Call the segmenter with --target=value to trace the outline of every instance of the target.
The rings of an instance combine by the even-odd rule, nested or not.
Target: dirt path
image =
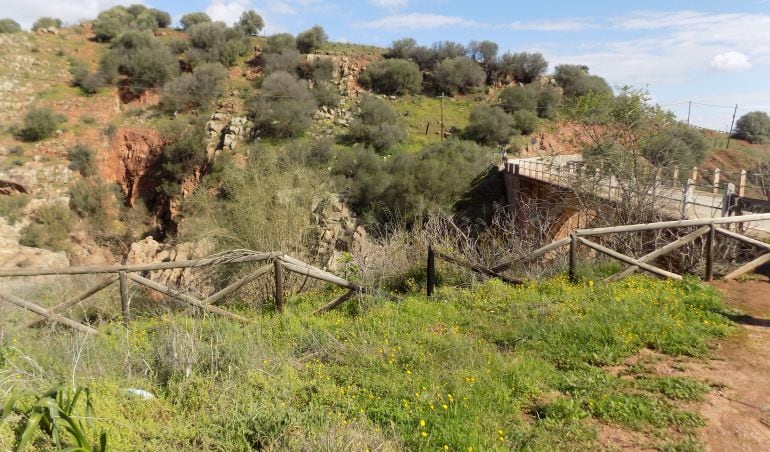
[[[770,282],[764,279],[745,282],[714,282],[714,286],[722,292],[725,302],[745,313],[732,319],[743,329],[739,334],[721,342],[715,352],[718,359],[702,363],[691,363],[686,374],[725,386],[709,392],[700,412],[707,421],[707,426],[700,432],[701,440],[709,449],[714,451],[735,450],[770,451]]]

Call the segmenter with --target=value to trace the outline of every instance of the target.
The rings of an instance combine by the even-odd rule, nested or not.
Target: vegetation
[[[183,30],[187,30],[193,26],[204,23],[208,23],[212,21],[210,17],[206,13],[200,12],[195,12],[186,14],[181,17],[180,22]]]
[[[291,48],[285,48],[275,53],[268,53],[262,55],[263,70],[265,74],[271,74],[277,72],[287,72],[293,74],[295,74],[300,65],[301,55],[298,50]]]
[[[261,32],[265,25],[263,18],[258,13],[253,10],[249,10],[243,12],[236,26],[241,29],[246,34],[252,36],[258,35]]]
[[[99,71],[90,72],[88,65],[82,62],[75,62],[71,70],[73,78],[72,85],[79,87],[85,93],[89,95],[96,94],[105,84],[105,76]]]
[[[186,27],[191,45],[185,56],[192,66],[205,63],[218,62],[228,67],[233,65],[238,57],[243,56],[250,50],[249,41],[242,28],[230,28],[222,22],[202,22]]]
[[[316,111],[316,104],[308,90],[305,82],[286,72],[276,72],[267,76],[262,83],[262,93],[251,100],[247,106],[250,118],[255,124],[257,133],[284,138],[301,136],[311,125],[312,114]]]
[[[643,154],[645,158],[657,167],[673,167],[690,168],[700,165],[703,161],[710,147],[709,143],[700,131],[686,126],[674,126],[665,129],[657,135],[651,137],[644,147]]]
[[[204,130],[200,123],[187,124],[175,123],[164,132],[164,140],[166,144],[160,159],[160,169],[157,176],[158,182],[158,190],[167,196],[173,196],[178,195],[182,183],[198,168],[202,165],[206,157],[206,149],[204,141]]]
[[[192,73],[186,73],[164,85],[159,107],[164,111],[169,113],[208,108],[213,101],[221,94],[222,82],[227,78],[227,70],[219,62],[202,64],[194,68]]]
[[[13,225],[23,218],[23,210],[32,198],[26,194],[19,194],[12,196],[0,196],[0,216],[6,219],[8,224]]]
[[[144,31],[167,27],[171,21],[170,15],[164,11],[148,8],[139,4],[135,4],[128,7],[120,6],[116,6],[102,12],[98,16],[93,25],[94,34],[97,41],[105,42],[110,41],[129,31]]]
[[[481,86],[484,82],[485,78],[485,72],[474,61],[464,56],[458,56],[458,57],[447,59],[438,64],[434,72],[435,86],[437,92],[451,95],[468,93],[474,88]]]
[[[84,144],[79,143],[68,150],[67,158],[70,162],[69,169],[80,173],[84,177],[90,177],[96,173],[96,167],[94,153],[91,148]]]
[[[514,119],[499,107],[479,105],[473,108],[470,114],[469,126],[464,131],[465,137],[480,144],[490,146],[505,144],[511,136],[518,132],[514,127]]]
[[[8,18],[2,18],[0,21],[0,34],[7,33],[16,33],[22,31],[21,27],[17,22],[12,19]]]
[[[417,64],[403,59],[391,59],[374,62],[368,65],[364,71],[359,77],[359,82],[364,86],[378,93],[385,94],[402,95],[421,92],[422,86],[422,74]]]
[[[272,35],[266,38],[261,51],[265,54],[279,53],[288,49],[296,50],[297,46],[295,37],[288,33],[281,33]]]
[[[359,111],[349,127],[348,139],[355,143],[362,143],[370,146],[379,153],[383,153],[391,148],[405,137],[405,131],[402,126],[398,124],[398,119],[396,111],[387,101],[371,96],[366,96],[361,99]]]
[[[54,28],[62,28],[62,22],[60,19],[48,17],[42,17],[35,21],[35,22],[32,26],[31,31],[37,31],[41,29],[49,28],[53,27]]]
[[[125,76],[120,82],[136,95],[147,89],[162,86],[165,82],[178,74],[179,68],[177,60],[167,46],[149,33],[138,31],[128,31],[115,40],[111,44],[109,52],[102,57],[100,64],[100,70],[110,82],[115,82],[119,80],[119,75]]]
[[[20,237],[19,244],[26,246],[50,249],[56,251],[62,251],[67,249],[68,245],[68,238],[74,222],[73,216],[67,205],[53,204],[49,204],[38,209],[32,217],[32,221],[20,231]]]
[[[598,76],[589,74],[589,68],[585,66],[563,64],[555,67],[554,78],[560,87],[563,89],[565,96],[570,97],[580,97],[591,93],[598,94],[603,94],[612,93],[612,90],[605,80]]]
[[[311,28],[298,34],[296,40],[296,44],[297,48],[301,53],[308,54],[319,48],[328,41],[328,36],[323,28],[318,25],[316,25]]]
[[[43,107],[34,107],[25,115],[23,126],[18,132],[19,138],[25,141],[38,141],[52,137],[65,118],[62,116],[54,113],[51,109]]]
[[[540,53],[530,53],[526,52],[514,53],[509,52],[501,56],[499,64],[499,74],[503,79],[507,79],[526,84],[531,83],[539,77],[543,76],[546,72],[548,67],[548,63]]]
[[[744,114],[737,120],[734,133],[736,137],[743,139],[751,143],[757,143],[761,144],[770,142],[770,117],[767,113],[759,111],[755,111]]]

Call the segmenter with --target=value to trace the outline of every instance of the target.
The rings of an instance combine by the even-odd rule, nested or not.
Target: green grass
[[[407,130],[407,138],[399,145],[399,149],[408,152],[415,152],[430,144],[440,142],[441,99],[427,96],[404,96],[397,99],[393,104]],[[471,100],[446,98],[444,102],[444,122],[446,131],[451,128],[464,129],[467,125],[471,109],[475,103]],[[425,134],[426,126],[430,123],[428,134]]]
[[[618,364],[645,347],[670,355],[709,357],[709,342],[732,331],[716,292],[693,280],[673,282],[636,277],[610,285],[592,284],[571,285],[561,276],[547,282],[513,288],[493,280],[474,289],[442,288],[430,302],[421,295],[409,296],[397,304],[373,297],[352,301],[339,310],[317,318],[308,313],[333,296],[332,292],[293,297],[285,314],[246,312],[255,321],[246,327],[220,318],[190,318],[177,313],[138,319],[128,333],[118,322],[102,325],[98,336],[87,340],[62,333],[39,342],[29,333],[2,336],[0,347],[0,393],[10,386],[43,390],[60,380],[70,381],[77,358],[76,382],[92,388],[97,416],[91,434],[107,431],[112,448],[119,449],[205,449],[244,450],[252,448],[351,450],[433,450],[578,449],[597,446],[597,422],[640,431],[652,438],[650,445],[691,443],[690,437],[703,420],[677,403],[699,399],[708,387],[692,379],[655,376],[646,372],[618,377],[603,366]],[[124,388],[145,388],[158,396],[145,402],[129,396]],[[9,421],[0,425],[0,448],[9,447]]]

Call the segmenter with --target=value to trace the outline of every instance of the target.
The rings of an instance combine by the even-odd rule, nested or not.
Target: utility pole
[[[441,99],[440,106],[440,141],[442,141],[443,143],[444,137],[444,93],[442,92],[440,99]]]
[[[727,139],[727,143],[726,147],[729,149],[730,140],[733,130],[736,114],[737,114],[738,104],[736,104],[732,118],[730,128]]]
[[[690,121],[691,111],[692,101],[689,101],[688,106],[687,124],[688,125],[690,125]]]

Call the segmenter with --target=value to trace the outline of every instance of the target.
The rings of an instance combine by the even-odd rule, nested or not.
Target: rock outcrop
[[[206,241],[180,243],[176,245],[161,244],[151,237],[148,237],[132,244],[125,263],[129,265],[163,262],[174,262],[201,258],[211,253],[213,248],[211,243]],[[200,281],[196,281],[196,274],[199,270],[188,268],[172,269],[152,272],[151,279],[162,284],[172,287],[183,288],[187,291],[196,287],[201,288]],[[147,293],[154,298],[158,294]]]
[[[366,232],[359,222],[354,213],[349,209],[343,196],[338,194],[332,194],[319,201],[313,212],[312,222],[314,229],[314,239],[311,245],[310,252],[317,264],[328,270],[333,271],[341,270],[344,264],[344,253],[359,253],[367,239]]]
[[[100,173],[106,181],[118,183],[126,197],[129,204],[133,206],[139,198],[148,201],[153,201],[157,196],[155,174],[160,163],[160,159],[165,143],[158,132],[150,129],[132,128],[118,128],[112,138],[109,152],[103,156],[100,166]]]
[[[54,252],[49,250],[24,246],[20,245],[20,228],[18,224],[14,226],[7,224],[5,218],[0,217],[0,268],[8,269],[25,268],[63,268],[69,266],[69,261],[66,253],[62,251],[58,252]]]

